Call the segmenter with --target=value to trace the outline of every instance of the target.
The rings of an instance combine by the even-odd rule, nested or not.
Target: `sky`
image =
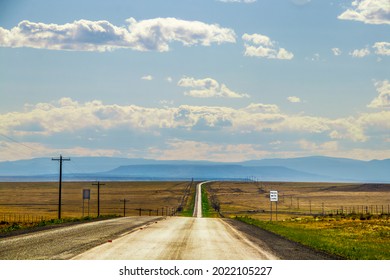
[[[170,160],[206,160],[232,162],[256,159],[314,156],[330,156],[366,160],[390,158],[390,4],[388,0],[346,0],[336,1],[314,0],[158,0],[106,1],[0,0],[0,162],[38,157],[67,156],[100,156]]]

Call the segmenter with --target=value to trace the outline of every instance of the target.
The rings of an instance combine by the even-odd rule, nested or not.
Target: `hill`
[[[311,157],[279,159],[264,159],[233,163],[228,163],[205,161],[165,161],[149,159],[136,159],[105,157],[73,157],[63,164],[63,170],[64,180],[146,180],[203,179],[242,179],[255,178],[259,180],[278,181],[326,181],[343,182],[347,181],[356,182],[390,182],[390,159],[365,161],[341,158],[315,156]],[[8,161],[0,162],[0,181],[30,180],[37,181],[41,180],[46,181],[58,180],[59,165],[50,158],[36,158],[31,160]]]

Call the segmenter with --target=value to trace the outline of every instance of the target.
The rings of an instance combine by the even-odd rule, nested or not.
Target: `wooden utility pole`
[[[92,185],[97,185],[98,189],[98,194],[97,192],[98,196],[97,198],[98,204],[98,213],[97,215],[99,218],[100,214],[100,186],[104,185],[106,185],[99,182],[101,181],[97,181],[97,183],[92,183]]]
[[[126,214],[126,201],[129,201],[125,199],[123,200],[119,200],[124,203],[123,208],[123,215],[125,218]]]
[[[70,158],[63,158],[61,154],[59,158],[52,158],[53,161],[59,161],[60,163],[59,183],[59,194],[58,211],[58,219],[61,219],[61,202],[62,184],[62,162],[65,161],[70,161]]]

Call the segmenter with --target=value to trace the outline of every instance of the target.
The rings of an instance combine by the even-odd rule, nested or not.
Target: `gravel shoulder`
[[[283,260],[336,260],[341,259],[340,257],[331,255],[324,252],[321,252],[308,247],[296,242],[287,239],[281,236],[252,225],[249,225],[243,222],[231,219],[224,219],[224,221],[243,234],[247,239],[261,247],[270,252],[279,258]]]
[[[141,227],[163,219],[162,217],[128,217],[124,218],[120,218],[80,224],[64,226],[20,235],[2,238],[0,240],[0,260],[47,260],[54,259],[59,260],[72,258],[72,257],[92,248],[115,239],[124,234],[134,231]]]

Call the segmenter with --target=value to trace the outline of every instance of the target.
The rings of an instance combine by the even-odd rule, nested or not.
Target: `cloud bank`
[[[50,103],[40,103],[27,107],[25,111],[8,113],[0,115],[0,133],[7,135],[11,132],[22,137],[32,135],[48,136],[60,133],[74,133],[78,131],[93,130],[108,130],[116,129],[137,131],[137,133],[148,132],[158,133],[165,130],[188,131],[207,130],[211,134],[222,131],[230,134],[245,135],[254,133],[280,135],[284,134],[315,135],[320,134],[326,139],[347,139],[354,142],[365,142],[369,140],[367,129],[376,129],[378,135],[383,134],[387,135],[390,128],[390,110],[362,114],[358,116],[334,119],[300,114],[287,114],[282,112],[277,105],[273,104],[252,103],[246,107],[241,108],[183,105],[175,107],[152,108],[133,105],[127,105],[105,104],[98,100],[87,102],[83,104],[69,98],[62,98],[56,102]],[[367,106],[373,108],[390,108],[390,88],[388,80],[376,83],[377,90],[379,95]]]
[[[208,24],[198,21],[189,21],[172,18],[159,18],[137,21],[133,17],[126,20],[127,26],[116,26],[105,20],[97,21],[92,21],[83,19],[61,25],[31,22],[27,20],[22,21],[15,27],[9,30],[0,27],[0,46],[13,48],[22,47],[56,50],[91,51],[97,51],[99,52],[110,51],[120,48],[126,48],[139,51],[150,51],[165,52],[170,50],[170,43],[175,42],[179,42],[186,46],[200,45],[205,46],[210,46],[211,44],[234,43],[236,42],[234,30],[227,28],[223,28],[216,24]]]
[[[81,103],[70,98],[62,98],[57,101],[27,105],[24,110],[0,114],[0,133],[18,139],[27,139],[23,143],[34,148],[26,155],[36,156],[58,153],[60,150],[54,146],[42,143],[55,143],[58,136],[83,137],[86,148],[79,144],[71,148],[63,148],[62,152],[87,155],[139,156],[166,159],[192,158],[205,159],[210,156],[215,160],[242,160],[267,156],[279,156],[283,157],[308,155],[314,153],[326,155],[341,155],[344,147],[348,147],[343,156],[366,159],[371,158],[384,158],[390,155],[385,151],[365,149],[366,143],[381,143],[389,140],[388,133],[390,129],[390,84],[388,80],[375,82],[377,96],[366,106],[375,110],[353,116],[331,118],[308,115],[304,113],[294,114],[284,112],[275,104],[251,103],[247,106],[239,108],[216,106],[200,106],[184,105],[176,106],[172,103],[165,102],[162,107],[147,107],[131,105],[106,104],[98,100]],[[107,142],[118,141],[118,134],[125,142],[127,137],[144,137],[153,143],[140,143],[128,150],[97,145],[103,140]],[[13,159],[18,143],[0,142],[2,158]],[[217,83],[213,78],[198,80],[191,78],[183,78],[180,83],[189,87]],[[290,95],[289,100],[296,103],[299,98]],[[40,139],[40,144],[31,142],[31,139]]]
[[[338,19],[345,20],[350,20],[363,22],[367,24],[390,24],[390,5],[388,0],[356,0],[351,3],[351,8],[348,9],[340,15],[339,14]]]
[[[385,81],[380,81],[375,83],[375,85],[379,94],[376,98],[372,100],[370,104],[369,103],[367,107],[372,108],[381,108],[390,109],[390,84],[388,80],[383,80]]]

